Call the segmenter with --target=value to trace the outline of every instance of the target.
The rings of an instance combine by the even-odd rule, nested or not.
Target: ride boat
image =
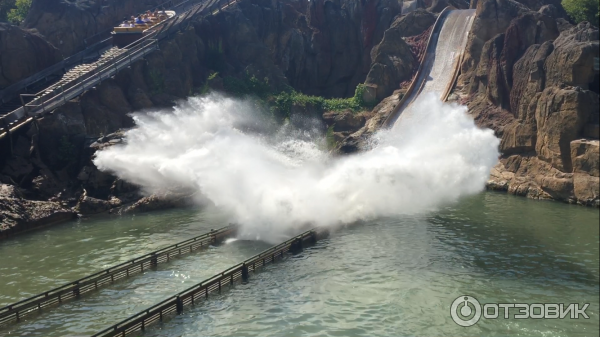
[[[149,21],[143,23],[133,20],[130,22],[125,22],[120,27],[115,27],[111,33],[114,46],[121,48],[126,46],[149,34],[159,25],[164,21],[170,19],[176,15],[175,11],[162,11],[148,16]]]

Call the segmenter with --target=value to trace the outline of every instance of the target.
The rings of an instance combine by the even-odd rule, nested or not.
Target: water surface
[[[599,331],[599,210],[552,202],[541,202],[495,193],[483,193],[427,215],[380,219],[341,229],[304,252],[253,276],[249,284],[241,285],[195,308],[186,308],[185,314],[148,330],[146,336],[506,336],[594,336]],[[86,275],[92,272],[226,224],[226,215],[214,209],[148,213],[142,216],[93,219],[53,227],[13,238],[0,244],[0,285],[0,300],[6,303]],[[262,242],[235,241],[228,244],[186,256],[141,275],[123,281],[7,329],[0,329],[0,336],[84,336],[92,334],[268,247]],[[589,320],[482,320],[473,327],[461,328],[450,319],[450,305],[455,298],[466,293],[485,303],[590,303],[588,310]]]
[[[550,202],[533,201],[498,193],[485,193],[426,216],[376,220],[342,230],[300,255],[255,276],[248,285],[239,286],[227,294],[196,308],[149,332],[147,336],[442,336],[595,336],[599,329],[599,266],[599,210]],[[464,294],[472,295],[483,303],[591,303],[586,312],[590,320],[482,320],[473,327],[461,328],[450,319],[450,306],[453,300]]]

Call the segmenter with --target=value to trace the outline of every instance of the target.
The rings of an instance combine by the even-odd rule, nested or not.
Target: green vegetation
[[[562,5],[572,20],[578,23],[584,21],[588,21],[597,27],[599,24],[599,0],[562,0]]]
[[[365,89],[363,84],[359,84],[356,89],[354,96],[349,98],[334,98],[328,99],[317,96],[311,96],[300,93],[290,88],[278,91],[273,91],[270,86],[267,78],[261,80],[256,77],[247,74],[241,78],[229,76],[223,78],[223,85],[226,92],[236,97],[253,96],[265,101],[272,110],[284,118],[289,116],[292,106],[304,107],[322,111],[332,111],[351,110],[356,112],[372,108],[374,104],[370,104],[361,99]]]
[[[337,146],[337,142],[335,141],[334,134],[334,125],[332,125],[327,129],[326,138],[326,145],[328,149],[333,149]]]
[[[201,87],[194,91],[194,94],[197,94],[202,95],[207,94],[210,90],[210,84],[209,86],[210,81],[214,80],[218,77],[219,73],[214,71],[212,71],[207,78],[204,83]]]
[[[15,7],[15,4],[16,0],[0,0],[0,22],[6,22],[7,20],[7,15],[10,10]]]
[[[350,110],[356,112],[372,108],[375,104],[366,102],[362,99],[364,90],[364,84],[359,84],[356,89],[354,97],[346,98],[334,98],[328,99],[316,96],[309,96],[292,90],[279,93],[273,96],[273,104],[276,109],[285,115],[289,115],[292,106],[311,107],[324,111],[335,111]]]
[[[323,111],[339,111],[348,109],[356,112],[362,110],[363,108],[358,101],[354,97],[350,98],[337,98],[327,99],[317,96],[310,96],[295,91],[283,92],[273,96],[273,102],[276,109],[287,116],[291,110],[292,106],[311,107]]]
[[[0,0],[0,21],[6,21],[11,23],[17,25],[24,21],[31,6],[32,0]]]

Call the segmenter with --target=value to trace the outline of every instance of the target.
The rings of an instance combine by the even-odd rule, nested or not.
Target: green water
[[[542,202],[493,193],[483,193],[429,215],[374,220],[340,230],[303,253],[252,277],[249,284],[241,285],[165,323],[148,330],[146,336],[489,336],[596,336],[599,329],[599,210],[551,202]],[[203,211],[180,210],[129,217],[96,219],[61,225],[0,242],[0,303],[5,304],[183,239],[226,225],[226,215],[211,208]],[[123,281],[14,326],[0,330],[0,336],[88,336],[109,325],[221,270],[267,247],[264,243],[236,241],[178,259],[151,272]],[[482,319],[473,327],[461,328],[450,319],[450,305],[454,299],[467,293],[483,303],[591,303],[586,312],[591,319],[533,320]]]

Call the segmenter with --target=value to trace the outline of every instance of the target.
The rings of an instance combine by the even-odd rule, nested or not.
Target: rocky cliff
[[[599,109],[598,70],[593,68],[599,54],[598,28],[584,22],[574,27],[565,20],[564,10],[553,1],[480,0],[477,4],[477,16],[470,34],[458,87],[458,93],[479,125],[494,129],[501,140],[502,157],[493,172],[489,184],[491,188],[534,198],[552,199],[599,206],[598,153],[598,113]]]
[[[86,47],[87,43],[86,39],[111,28],[124,19],[153,8],[168,1],[164,0],[33,0],[30,10],[23,26],[27,29],[35,29],[66,56],[70,55]]]
[[[0,23],[0,90],[20,80],[30,76],[41,70],[58,62],[62,59],[61,53],[52,44],[48,43],[44,37],[31,31],[24,30],[16,26],[5,23]]]

